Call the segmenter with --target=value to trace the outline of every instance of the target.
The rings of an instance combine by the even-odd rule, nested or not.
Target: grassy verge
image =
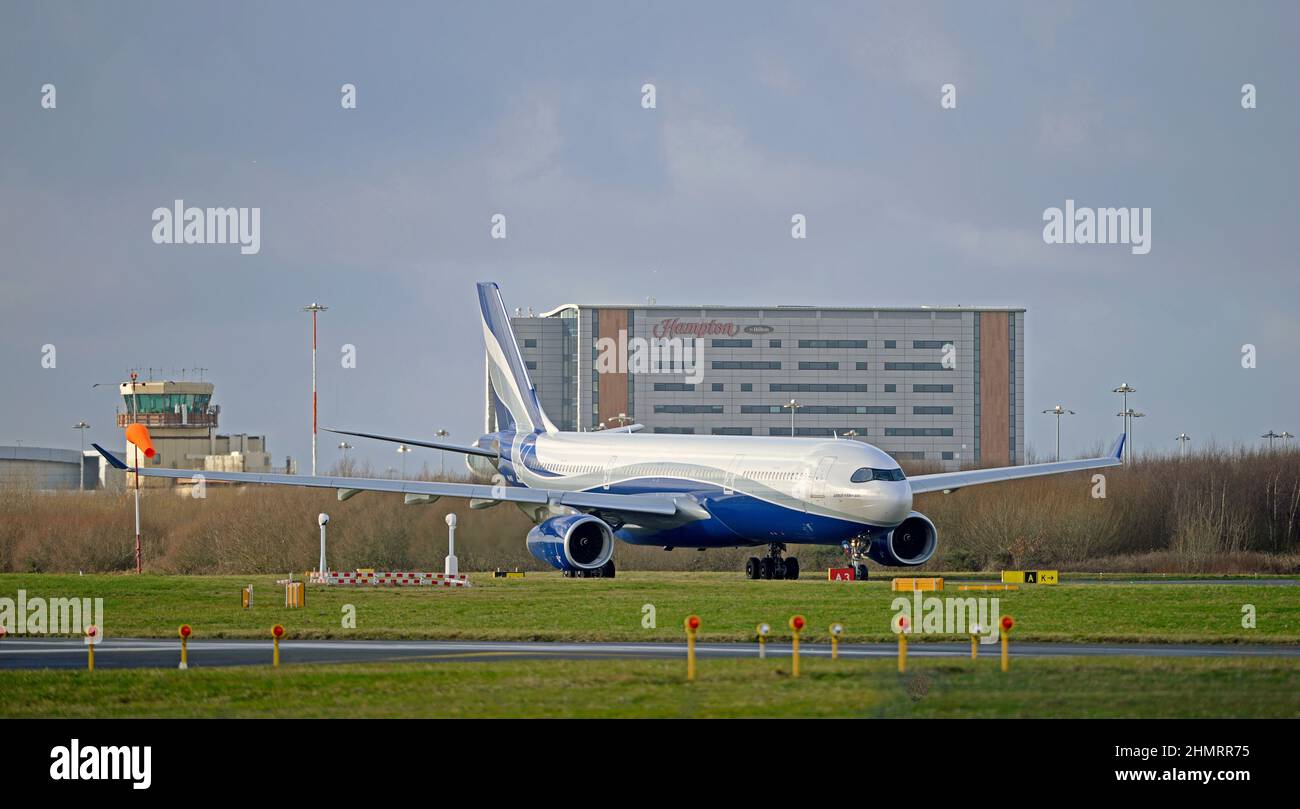
[[[795,612],[807,617],[811,637],[822,640],[829,623],[843,622],[847,641],[888,640],[894,598],[886,582],[842,583],[809,578],[794,582],[745,580],[735,573],[629,573],[614,580],[569,580],[554,574],[530,574],[523,580],[492,579],[489,573],[472,576],[474,587],[460,592],[415,588],[308,588],[306,608],[287,610],[274,576],[212,576],[0,574],[0,598],[16,599],[19,588],[30,597],[104,598],[104,628],[110,637],[174,637],[178,624],[191,623],[198,637],[265,637],[274,623],[284,623],[293,638],[530,639],[553,640],[680,640],[682,620],[692,612],[702,617],[701,639],[713,641],[746,640],[761,620],[781,628]],[[1300,643],[1300,590],[1247,584],[1218,585],[1070,584],[1062,584],[1001,593],[962,593],[951,588],[940,596],[998,596],[1001,614],[1015,616],[1018,640]],[[250,582],[254,587],[254,608],[240,609],[239,590]],[[1255,629],[1243,628],[1243,607],[1254,607]],[[355,611],[355,628],[343,625],[349,604]]]
[[[1001,675],[994,662],[914,660],[907,675],[899,675],[890,660],[853,661],[805,660],[800,679],[791,678],[788,660],[702,660],[697,682],[685,684],[682,660],[518,661],[464,664],[418,663],[209,669],[0,672],[0,717],[695,717],[1300,717],[1300,665],[1280,659],[1042,659],[1014,661],[1011,673]]]

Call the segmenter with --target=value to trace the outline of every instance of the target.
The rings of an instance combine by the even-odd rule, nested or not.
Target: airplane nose
[[[896,524],[902,522],[910,513],[912,509],[912,493],[910,485],[904,481],[886,483],[887,490],[882,500],[881,509],[883,519],[890,524]]]

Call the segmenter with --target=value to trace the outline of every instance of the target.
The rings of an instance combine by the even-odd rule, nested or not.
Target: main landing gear
[[[852,540],[845,541],[842,545],[854,574],[854,579],[860,581],[868,580],[869,571],[866,562],[870,541],[869,537],[858,537]]]
[[[747,560],[745,569],[746,577],[753,580],[760,579],[782,579],[793,580],[798,579],[800,570],[797,557],[790,557],[783,559],[781,555],[787,549],[783,543],[770,543],[766,557],[751,557]]]

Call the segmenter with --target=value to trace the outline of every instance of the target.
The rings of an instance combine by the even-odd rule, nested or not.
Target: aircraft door
[[[826,490],[827,477],[830,469],[836,460],[836,456],[827,456],[820,459],[814,472],[811,490],[811,498],[825,498]]]

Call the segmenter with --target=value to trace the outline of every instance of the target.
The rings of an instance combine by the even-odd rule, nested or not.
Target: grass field
[[[1008,674],[1000,674],[994,659],[975,661],[914,660],[907,674],[898,675],[891,660],[850,661],[804,660],[800,679],[791,678],[788,659],[701,660],[697,682],[685,683],[683,660],[545,661],[477,663],[420,663],[167,670],[36,671],[0,672],[0,716],[10,717],[740,717],[755,716],[848,717],[1300,717],[1300,665],[1281,659],[1050,659],[1016,660]]]
[[[275,576],[213,576],[0,574],[0,598],[16,599],[19,588],[29,597],[104,598],[104,630],[109,637],[174,637],[178,624],[191,623],[198,637],[266,637],[272,624],[284,623],[291,638],[523,639],[552,640],[681,640],[683,619],[692,612],[702,617],[701,639],[713,641],[748,640],[761,620],[780,628],[796,612],[808,618],[810,638],[823,639],[828,624],[842,622],[846,641],[888,640],[893,598],[886,580],[864,583],[830,582],[810,576],[797,582],[744,580],[738,573],[624,573],[614,580],[562,578],[558,573],[530,574],[523,580],[493,579],[490,574],[472,575],[473,589],[450,591],[415,588],[308,588],[306,608],[284,609],[283,588],[275,586]],[[1005,593],[961,593],[950,587],[942,596],[999,596],[1001,613],[1017,619],[1016,639],[1039,640],[1283,643],[1300,643],[1300,588],[1236,584],[1069,584],[1085,578],[1065,576],[1063,585],[1030,587]],[[240,609],[239,590],[248,583],[254,586],[254,608]],[[1254,605],[1254,629],[1242,627],[1243,605]],[[342,626],[346,604],[355,607],[356,628]],[[653,606],[654,627],[646,627],[647,604]]]

